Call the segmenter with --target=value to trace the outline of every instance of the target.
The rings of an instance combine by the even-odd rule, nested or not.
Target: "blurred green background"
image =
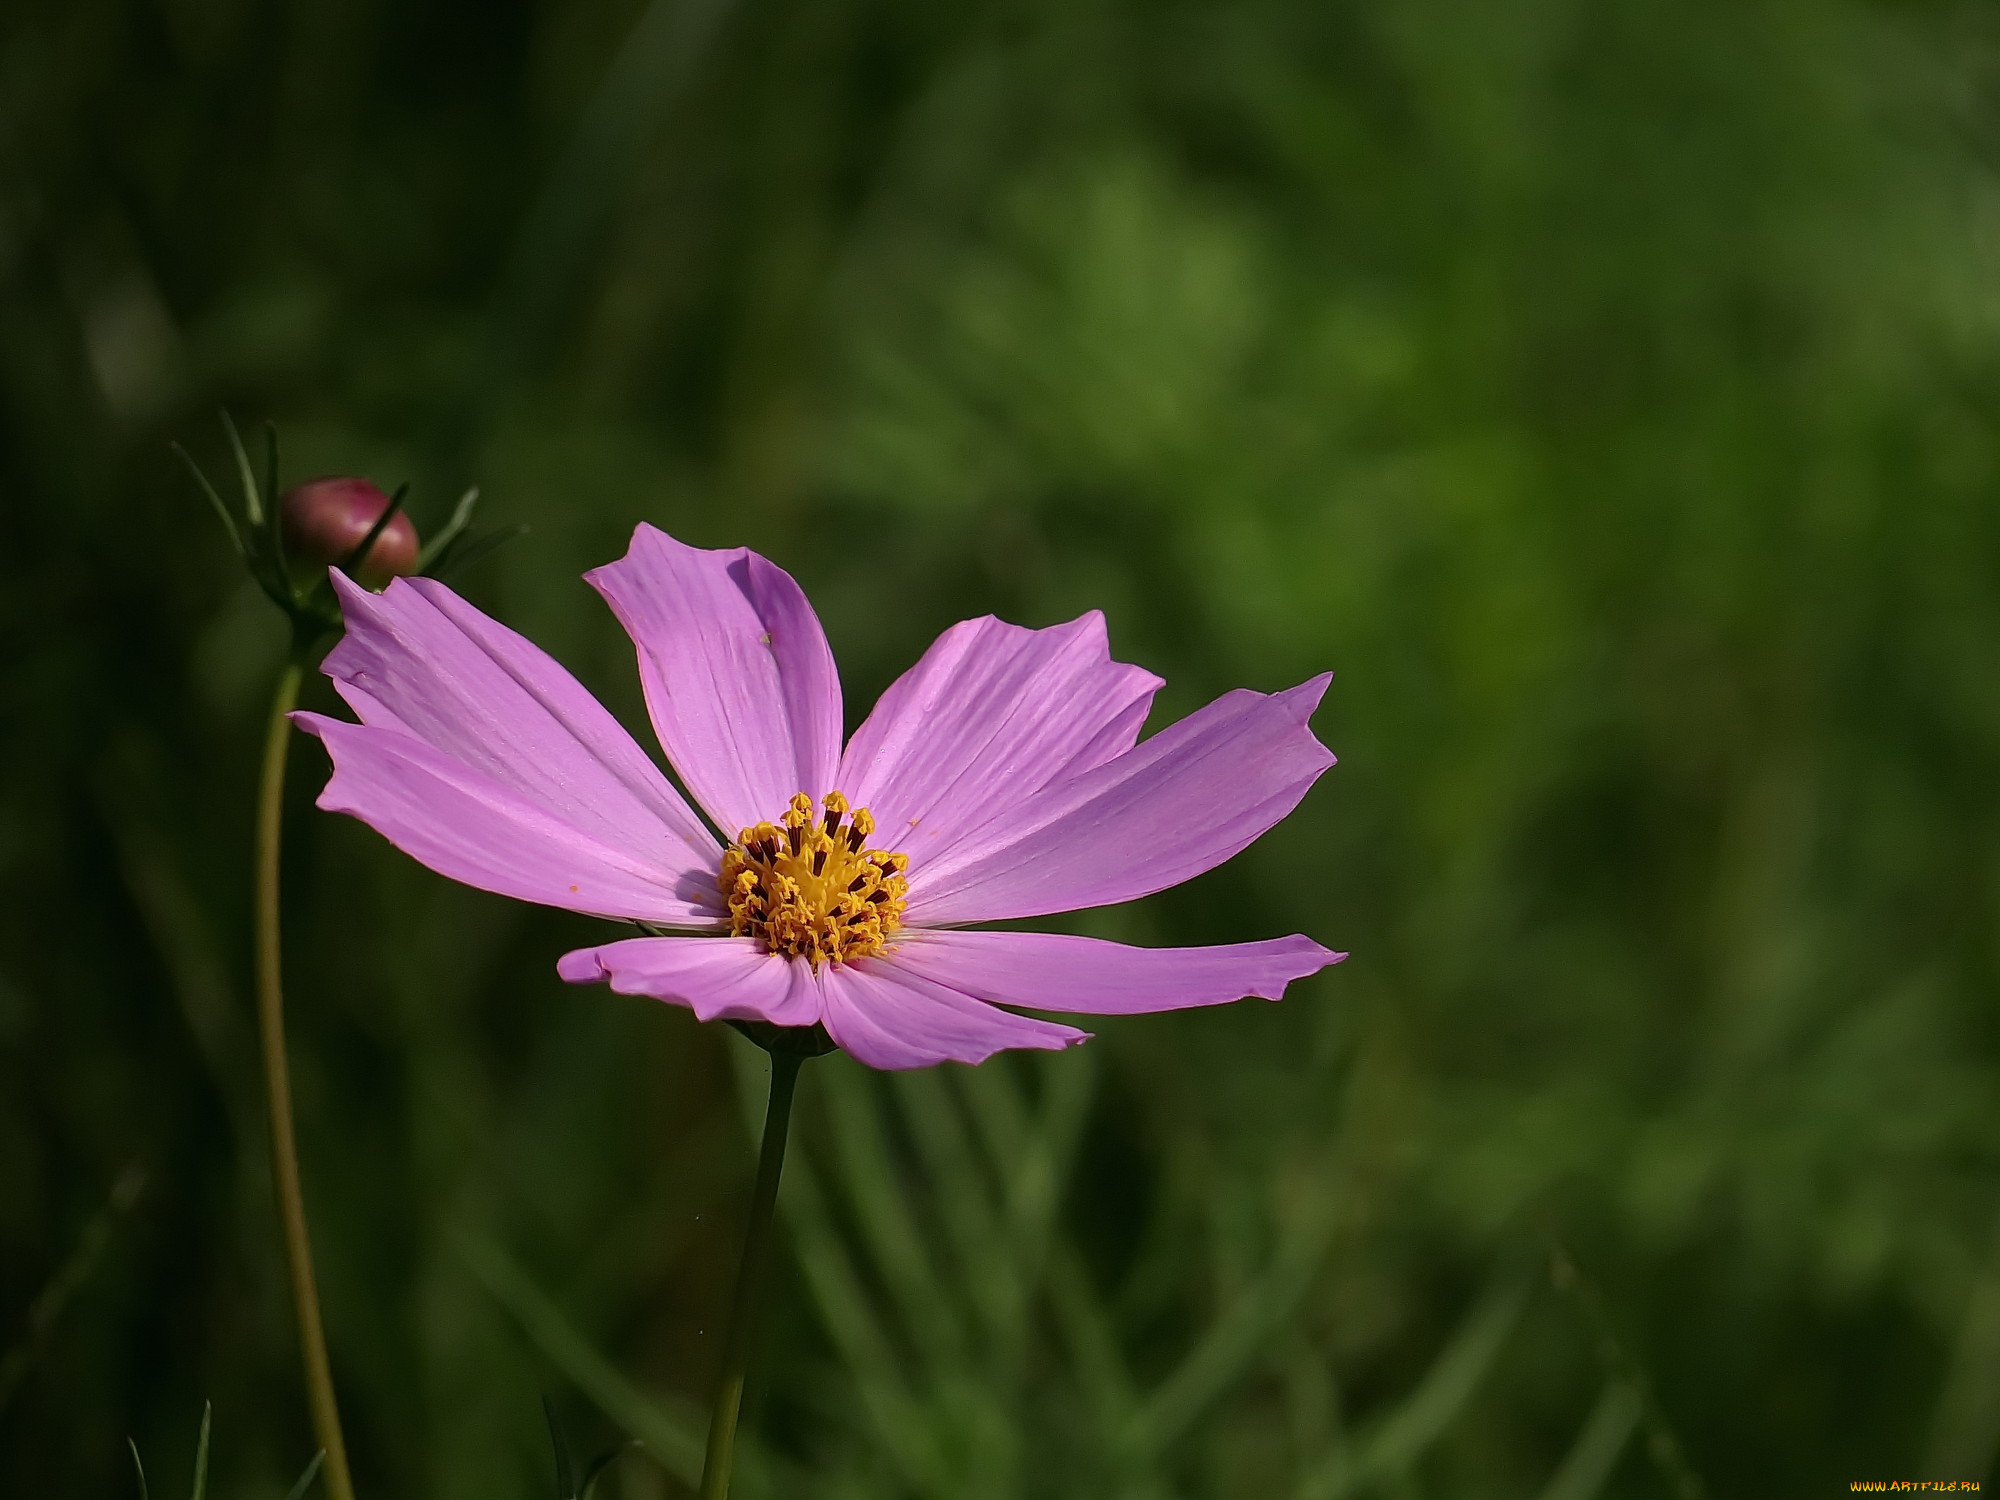
[[[1156,726],[1227,689],[1340,673],[1317,728],[1343,762],[1275,833],[1211,877],[1077,929],[1158,944],[1308,933],[1355,955],[1284,1002],[1102,1023],[1088,1048],[887,1079],[832,1058],[807,1071],[744,1497],[1546,1497],[1835,1494],[1854,1478],[1987,1478],[2000,1436],[2000,280],[2000,12],[1971,0],[1251,0],[1226,6],[1093,0],[495,0],[16,0],[0,13],[0,934],[0,1494],[130,1495],[129,1433],[163,1494],[182,1492],[203,1400],[216,1405],[215,1495],[275,1498],[310,1454],[267,1180],[248,982],[250,779],[283,633],[165,445],[225,472],[217,410],[280,427],[288,481],[330,471],[408,482],[423,526],[476,482],[490,521],[532,528],[457,581],[475,601],[552,649],[645,736],[629,646],[580,578],[646,519],[702,545],[752,544],[797,574],[828,622],[853,718],[951,620],[987,611],[1038,626],[1103,606],[1118,654],[1166,675]],[[672,1008],[559,984],[554,957],[611,929],[450,886],[312,802],[325,762],[298,746],[287,837],[288,969],[304,1165],[348,1436],[365,1496],[500,1500],[549,1494],[546,1391],[585,1450],[644,1436],[603,1487],[616,1500],[683,1495],[748,1190],[760,1055]]]

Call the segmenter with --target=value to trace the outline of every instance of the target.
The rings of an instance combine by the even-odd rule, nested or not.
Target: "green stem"
[[[726,1500],[734,1462],[737,1425],[745,1382],[756,1306],[769,1250],[770,1235],[797,1076],[806,1054],[790,1050],[772,1050],[770,1093],[751,1207],[725,1343],[724,1358],[711,1422],[699,1495],[700,1500]]]
[[[284,1027],[280,950],[280,848],[285,770],[293,731],[287,716],[297,701],[304,670],[304,650],[295,650],[277,684],[267,730],[257,810],[255,914],[257,1005],[271,1147],[271,1165],[297,1325],[307,1398],[316,1439],[325,1454],[323,1476],[328,1500],[355,1500],[327,1354],[312,1262],[297,1155]]]

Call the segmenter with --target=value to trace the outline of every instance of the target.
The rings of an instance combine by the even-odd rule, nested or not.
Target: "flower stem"
[[[770,1050],[772,1068],[768,1106],[750,1212],[726,1338],[723,1363],[708,1438],[699,1500],[726,1500],[733,1468],[737,1426],[745,1382],[755,1313],[769,1247],[770,1234],[798,1072],[807,1054],[785,1048]]]
[[[279,678],[268,723],[257,808],[255,917],[257,1006],[270,1138],[271,1164],[298,1332],[308,1405],[317,1442],[325,1453],[323,1476],[328,1500],[355,1500],[327,1354],[311,1256],[297,1155],[284,1027],[280,950],[280,850],[284,781],[292,730],[287,716],[297,701],[304,670],[304,650],[296,649]]]

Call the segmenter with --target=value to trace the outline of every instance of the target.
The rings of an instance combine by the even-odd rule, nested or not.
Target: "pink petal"
[[[625,558],[585,575],[604,597],[636,644],[648,709],[668,758],[689,789],[727,835],[782,813],[793,794],[803,791],[817,798],[832,787],[842,733],[841,693],[832,655],[810,604],[790,575],[748,549],[701,551],[642,523]]]
[[[1066,1026],[1013,1015],[876,958],[828,966],[818,975],[825,997],[824,1025],[836,1044],[872,1068],[897,1070],[925,1067],[945,1060],[976,1064],[1002,1050],[1020,1048],[1058,1050],[1088,1039],[1088,1033]]]
[[[1293,809],[1333,759],[1306,726],[1331,677],[1327,673],[1284,693],[1232,692],[1111,761],[1046,788],[1017,805],[1001,808],[913,878],[907,920],[914,925],[939,926],[1038,915],[1135,899],[1201,874],[1241,850]]]
[[[761,952],[751,938],[645,937],[565,953],[558,963],[559,976],[570,983],[608,982],[613,992],[646,996],[687,1006],[703,1021],[726,1020],[764,1021],[787,1027],[812,1026],[823,1018],[821,987],[808,963]]]
[[[378,597],[334,572],[348,630],[322,666],[365,726],[407,734],[465,773],[438,772],[493,810],[516,807],[538,821],[568,826],[588,846],[609,852],[665,889],[682,891],[685,877],[713,878],[720,852],[710,834],[657,767],[609,713],[554,659],[432,580],[398,580]],[[348,809],[373,822],[365,799]],[[392,747],[380,753],[389,759],[408,758],[406,750]],[[369,795],[366,780],[354,782],[354,796]],[[358,747],[363,740],[345,736],[342,743]]]
[[[962,622],[944,632],[916,665],[889,688],[849,743],[836,782],[855,806],[868,806],[877,821],[876,847],[909,852],[914,867],[950,849],[957,838],[990,817],[995,807],[1015,803],[1058,779],[1078,774],[1132,748],[1161,680],[1146,670],[1111,661],[1103,614],[1093,611],[1067,624],[1033,631],[989,617]]]
[[[714,875],[707,869],[677,871],[663,860],[641,858],[580,828],[575,823],[401,728],[353,724],[312,713],[299,713],[294,722],[320,737],[333,759],[335,772],[317,801],[322,810],[354,814],[415,859],[448,878],[514,898],[605,916],[680,926],[709,926],[722,919]],[[668,841],[656,823],[652,828],[664,846]]]
[[[1146,949],[1079,936],[1020,932],[920,931],[901,936],[883,962],[993,1003],[1050,1011],[1104,1014],[1137,1014],[1224,1003],[1250,996],[1280,1000],[1288,983],[1346,958],[1303,936],[1212,947]]]

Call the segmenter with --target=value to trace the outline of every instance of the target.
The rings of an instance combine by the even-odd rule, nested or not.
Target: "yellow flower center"
[[[907,898],[907,855],[866,849],[876,823],[867,808],[856,810],[843,826],[850,805],[842,792],[830,791],[817,818],[813,798],[800,791],[778,824],[766,823],[743,829],[723,857],[718,884],[728,903],[731,935],[753,937],[770,953],[809,960],[816,970],[828,961],[844,962],[881,953],[889,935],[901,926]]]

